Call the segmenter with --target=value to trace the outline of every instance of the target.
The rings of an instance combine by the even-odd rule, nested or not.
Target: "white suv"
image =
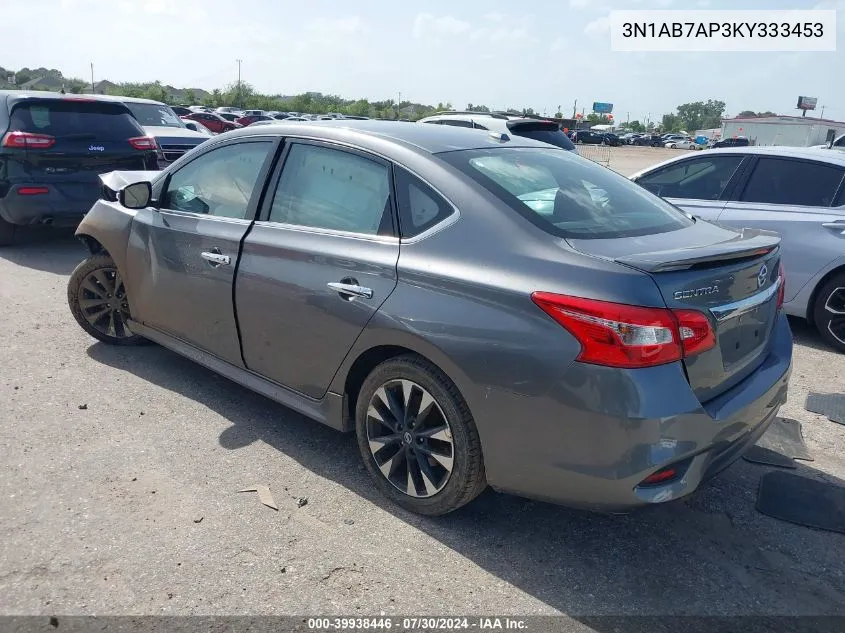
[[[467,112],[448,111],[439,113],[419,120],[418,123],[448,125],[486,130],[504,134],[520,136],[535,139],[570,151],[577,152],[575,145],[560,128],[558,124],[551,120],[538,119],[503,113]]]

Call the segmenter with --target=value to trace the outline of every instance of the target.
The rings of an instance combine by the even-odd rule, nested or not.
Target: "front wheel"
[[[423,359],[412,354],[387,360],[374,369],[361,386],[356,407],[356,431],[359,448],[366,467],[381,491],[400,506],[417,513],[432,516],[443,515],[469,503],[487,487],[479,436],[474,421],[464,400],[454,384],[443,372]]]
[[[845,352],[845,273],[839,273],[830,280],[818,291],[814,306],[813,316],[815,325],[826,343],[838,351]]]
[[[115,345],[138,345],[148,342],[144,338],[134,333],[129,329],[130,307],[124,284],[116,265],[110,256],[105,254],[96,254],[82,261],[71,274],[67,289],[68,304],[73,315],[77,322],[85,331],[98,340]]]

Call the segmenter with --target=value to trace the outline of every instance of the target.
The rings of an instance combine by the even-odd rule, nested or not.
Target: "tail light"
[[[20,187],[15,191],[19,195],[41,195],[50,193],[48,187]]]
[[[703,313],[692,310],[675,310],[628,305],[543,292],[533,292],[532,299],[540,308],[571,333],[583,347],[577,359],[582,362],[614,367],[633,368],[654,366],[673,362],[702,352],[715,346],[716,340],[710,321]]]
[[[785,272],[782,263],[779,263],[778,278],[779,286],[777,294],[777,309],[780,310],[784,304],[785,298]]]
[[[5,147],[24,149],[47,149],[55,145],[56,139],[52,136],[41,134],[18,131],[11,131],[4,136],[2,144]]]
[[[157,144],[154,138],[150,137],[136,137],[128,139],[128,141],[133,148],[137,150],[153,150],[157,149]]]

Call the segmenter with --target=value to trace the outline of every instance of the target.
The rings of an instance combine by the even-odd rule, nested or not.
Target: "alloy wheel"
[[[840,342],[845,344],[845,287],[836,287],[829,295],[824,306],[825,311],[828,315],[829,320],[827,328],[831,335]]]
[[[83,316],[90,325],[101,333],[114,338],[127,338],[133,335],[127,324],[130,317],[128,302],[124,285],[118,271],[114,268],[99,268],[87,276],[80,287],[78,302]]]
[[[450,426],[441,408],[428,391],[415,382],[404,379],[396,379],[387,382],[377,389],[371,399],[367,410],[366,431],[368,444],[373,460],[383,476],[398,490],[414,498],[426,498],[434,496],[445,487],[452,473],[454,464],[454,445]]]

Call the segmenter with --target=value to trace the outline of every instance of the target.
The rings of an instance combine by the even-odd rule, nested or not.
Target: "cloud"
[[[611,21],[609,16],[603,16],[588,23],[584,28],[584,33],[588,35],[593,35],[595,36],[602,35],[609,32],[611,25]]]
[[[421,13],[416,16],[413,27],[414,38],[421,39],[431,38],[436,39],[459,38],[463,41],[469,41],[482,44],[490,44],[514,46],[537,41],[530,33],[534,22],[534,15],[523,16],[517,20],[511,19],[506,15],[499,13],[493,13],[485,15],[485,23],[478,25],[448,15],[437,17],[428,13]]]
[[[457,19],[450,15],[440,17],[436,17],[428,13],[417,14],[414,22],[413,33],[415,38],[420,39],[432,36],[438,37],[462,35],[471,30],[471,25],[467,22]]]
[[[581,9],[588,8],[592,4],[592,0],[569,0],[569,6],[572,8]]]
[[[550,46],[550,52],[557,52],[563,50],[565,47],[566,41],[564,37],[560,36],[553,40]]]
[[[310,22],[305,26],[305,30],[310,33],[319,36],[326,36],[330,37],[360,34],[367,31],[367,27],[361,18],[357,16],[342,18],[318,18]]]

